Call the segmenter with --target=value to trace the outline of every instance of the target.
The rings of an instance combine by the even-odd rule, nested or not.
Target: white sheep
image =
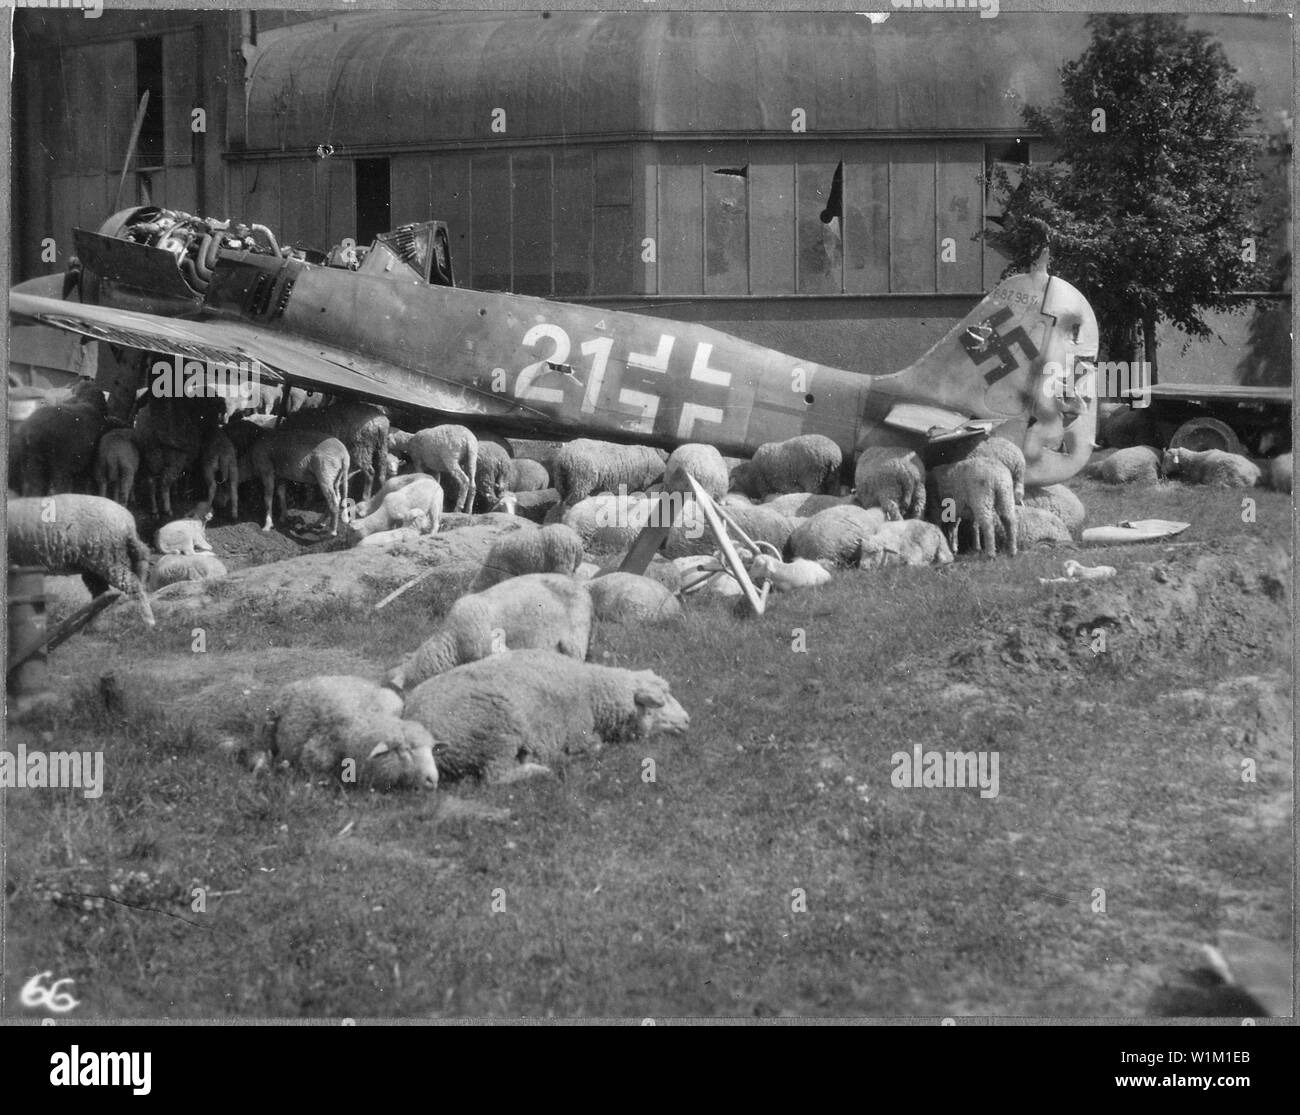
[[[865,509],[854,504],[845,504],[821,511],[800,523],[793,531],[789,541],[792,555],[814,561],[853,566],[859,566],[863,560],[863,544],[885,524],[885,512],[878,508]]]
[[[137,599],[145,625],[155,625],[145,586],[150,556],[149,547],[139,538],[132,514],[119,504],[102,497],[76,494],[59,494],[54,496],[10,499],[7,504],[7,561],[14,566],[38,566],[51,574],[80,574],[91,596],[99,596],[111,587]]]
[[[1227,487],[1252,487],[1260,483],[1261,475],[1259,467],[1243,456],[1215,449],[1199,451],[1176,447],[1165,452],[1163,460],[1164,473],[1169,477],[1177,476],[1188,483]]]
[[[213,579],[225,576],[228,571],[223,562],[212,553],[166,553],[159,558],[149,575],[149,590],[153,591],[171,584],[181,582]]]
[[[426,727],[415,721],[401,718],[401,696],[362,677],[328,676],[292,681],[279,689],[268,706],[259,741],[262,748],[277,758],[313,772],[329,775],[342,782],[386,790],[405,788],[435,790],[439,781],[433,753],[433,741]]]
[[[728,468],[720,453],[714,446],[700,443],[687,443],[676,447],[669,456],[664,471],[664,482],[667,490],[681,492],[689,495],[694,494],[685,476],[693,477],[713,500],[719,501],[726,495],[729,484]]]
[[[112,498],[123,506],[130,506],[135,477],[140,465],[140,453],[134,439],[134,431],[129,428],[114,428],[103,432],[96,447],[93,468],[93,476],[99,497]],[[11,475],[11,482],[15,482],[17,478]]]
[[[644,527],[654,511],[655,503],[640,492],[616,493],[605,492],[585,498],[571,506],[556,504],[546,516],[546,523],[562,522],[576,533],[586,547],[596,548],[595,539],[600,536],[600,548],[604,550],[625,549]]]
[[[1019,546],[1023,547],[1047,543],[1068,543],[1073,539],[1065,523],[1054,513],[1046,508],[1026,505],[1017,510],[1017,541]],[[998,538],[1003,537],[999,523]]]
[[[1268,486],[1274,490],[1288,494],[1292,493],[1293,477],[1293,461],[1292,454],[1288,452],[1271,459],[1268,463]]]
[[[682,588],[682,577],[677,565],[672,561],[656,553],[642,575],[661,584],[672,594],[676,595],[680,593]],[[623,558],[620,556],[601,567],[592,566],[592,575],[581,578],[588,580],[605,574],[618,572]],[[582,567],[590,563],[583,562],[575,572],[575,576],[582,576]]]
[[[155,536],[155,547],[161,554],[190,555],[204,551],[211,552],[213,548],[206,538],[205,527],[212,517],[210,505],[205,502],[196,506],[187,517],[166,524],[158,529]]]
[[[478,443],[478,452],[476,464],[474,511],[479,512],[491,510],[508,492],[508,480],[511,469],[512,459],[506,449],[496,441],[490,441],[480,437]]]
[[[272,530],[273,501],[279,501],[282,517],[286,510],[284,487],[286,482],[316,484],[324,498],[331,517],[330,536],[337,536],[350,468],[350,455],[344,443],[336,438],[307,429],[276,429],[262,432],[253,442],[248,454],[251,473],[260,480],[263,488],[265,510],[263,531]]]
[[[721,505],[729,508],[740,506],[751,506],[755,505],[755,501],[748,496],[740,492],[730,491],[719,501]],[[804,493],[796,493],[800,496]],[[784,497],[772,497],[775,498],[786,498]]]
[[[516,576],[538,573],[556,573],[568,576],[574,574],[582,560],[584,550],[582,540],[571,528],[561,523],[539,527],[524,522],[521,528],[495,540],[468,591],[477,592]]]
[[[682,615],[682,608],[675,595],[661,582],[639,574],[615,571],[584,582],[592,597],[595,617],[598,621],[621,623],[631,621],[657,622],[678,620]]]
[[[789,562],[780,561],[770,555],[760,554],[750,564],[748,572],[755,585],[761,588],[764,583],[770,582],[775,591],[783,592],[812,587],[817,587],[830,581],[831,573],[820,563],[803,558],[796,558]]]
[[[807,518],[827,508],[852,502],[853,496],[841,497],[824,494],[804,493],[800,492],[768,496],[761,505],[789,518]]]
[[[687,595],[699,592],[706,592],[727,597],[739,597],[743,591],[739,583],[723,566],[716,556],[709,554],[678,557],[671,560],[682,578],[682,594]]]
[[[732,469],[729,487],[760,500],[769,494],[795,492],[834,493],[843,454],[838,445],[828,437],[816,434],[807,434],[761,445],[749,462],[743,462]]]
[[[488,660],[464,665],[421,683],[408,697],[403,715],[424,725],[435,739],[434,756],[443,777],[448,780],[470,777],[501,783],[550,771],[547,765],[573,752],[598,749],[601,745],[684,733],[691,718],[672,695],[668,682],[654,673],[589,664],[545,650],[517,650]]]
[[[377,485],[382,486],[387,477],[390,425],[387,414],[377,405],[351,400],[334,400],[323,406],[298,410],[285,418],[280,428],[310,430],[338,439],[347,447],[351,460],[364,476],[363,498],[369,498]]]
[[[1156,449],[1142,445],[1116,450],[1105,459],[1087,470],[1090,475],[1108,484],[1155,483],[1160,479],[1161,458]]]
[[[860,567],[900,564],[909,566],[938,565],[949,564],[954,560],[952,552],[941,530],[932,523],[922,520],[909,519],[886,521],[863,545],[863,553],[859,561]]]
[[[354,504],[345,500],[344,517],[348,522],[347,538],[350,544],[358,544],[369,536],[411,526],[425,533],[436,533],[440,525],[444,500],[442,487],[435,477],[417,473],[406,476],[390,478],[372,500]]]
[[[572,507],[589,496],[602,492],[633,491],[644,490],[663,476],[667,455],[663,450],[637,445],[626,445],[589,439],[577,439],[564,445],[556,454],[551,467],[552,480],[565,506]]]
[[[980,457],[999,461],[1012,476],[1014,501],[1018,505],[1023,504],[1025,495],[1024,479],[1026,464],[1024,454],[1020,447],[1008,439],[995,435],[974,444],[967,455],[969,457]]]
[[[862,508],[880,507],[888,520],[919,519],[924,515],[926,496],[924,467],[916,453],[897,447],[870,447],[860,452],[855,466],[854,497]]]
[[[545,465],[536,460],[525,458],[516,458],[511,460],[506,479],[507,490],[511,492],[521,492],[540,491],[551,487],[550,475]]]
[[[961,520],[968,520],[973,524],[975,549],[990,557],[996,556],[998,519],[1005,530],[1007,552],[1013,556],[1017,553],[1016,509],[1014,501],[1014,485],[1010,471],[998,461],[985,457],[969,457],[950,464],[937,467],[931,473],[937,488],[937,515],[947,527],[950,548],[954,554],[958,553],[958,533]]]
[[[784,552],[795,528],[795,521],[765,505],[731,506],[726,508],[727,515],[754,541],[770,544],[777,552]],[[696,503],[692,500],[682,507],[680,520],[672,529],[661,551],[669,559],[697,555],[711,554],[717,546],[711,533],[706,529],[703,515]]]
[[[1024,507],[1035,507],[1052,512],[1063,522],[1069,532],[1078,531],[1083,525],[1086,515],[1084,506],[1077,495],[1069,488],[1062,484],[1026,489]]]
[[[529,574],[513,578],[478,593],[467,594],[454,602],[432,636],[388,674],[387,684],[398,690],[411,689],[425,679],[459,665],[517,648],[550,648],[580,660],[586,657],[593,621],[593,604],[584,582],[559,574]]]
[[[405,452],[416,470],[429,473],[442,480],[450,496],[450,510],[471,514],[475,492],[478,452],[478,439],[467,427],[456,424],[444,424],[420,430],[411,436],[405,447]]]

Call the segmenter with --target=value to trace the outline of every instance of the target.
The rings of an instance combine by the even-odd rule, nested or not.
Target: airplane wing
[[[11,290],[10,311],[12,318],[44,325],[124,347],[162,353],[224,366],[258,364],[259,379],[277,383],[287,379],[319,390],[348,393],[382,403],[486,416],[520,412],[520,404],[448,377],[402,368],[358,354],[238,321],[182,319],[65,301]]]
[[[969,415],[936,406],[908,403],[899,403],[894,405],[884,417],[885,424],[896,429],[925,436],[928,443],[943,443],[984,436],[998,423],[992,420],[972,420]]]

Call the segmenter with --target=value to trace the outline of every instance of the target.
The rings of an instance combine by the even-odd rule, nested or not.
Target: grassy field
[[[24,1016],[17,990],[40,970],[76,980],[77,1017],[515,1017],[1140,1015],[1165,974],[1226,928],[1289,944],[1292,937],[1291,500],[1256,490],[1255,522],[1243,522],[1242,494],[1170,485],[1137,492],[1080,483],[1091,524],[1157,516],[1194,523],[1176,544],[1079,551],[1082,561],[1117,565],[1121,576],[1103,586],[1040,586],[1071,553],[1039,549],[1013,560],[964,559],[946,569],[843,573],[824,589],[775,599],[762,620],[740,618],[727,601],[692,599],[680,627],[601,627],[591,652],[596,661],[659,671],[693,717],[685,738],[575,757],[556,778],[500,787],[449,785],[433,797],[352,793],[287,772],[250,776],[218,744],[248,736],[275,684],[311,673],[378,675],[426,634],[440,602],[413,594],[399,616],[340,610],[328,600],[293,624],[238,613],[210,634],[206,654],[191,654],[189,629],[77,636],[52,660],[62,704],[10,729],[6,746],[104,751],[108,777],[102,798],[87,801],[78,790],[6,792],[5,1015]],[[915,746],[997,752],[1000,790],[895,787],[893,755]],[[107,701],[97,679],[111,669],[117,686]],[[1241,780],[1242,758],[1256,761],[1256,781]],[[1098,654],[1088,639],[1100,627],[1108,639]]]

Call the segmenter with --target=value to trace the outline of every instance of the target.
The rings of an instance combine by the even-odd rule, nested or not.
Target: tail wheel
[[[1241,455],[1245,454],[1244,447],[1231,427],[1217,419],[1209,417],[1197,417],[1184,423],[1176,430],[1169,443],[1170,449],[1183,448],[1195,451],[1216,449]]]

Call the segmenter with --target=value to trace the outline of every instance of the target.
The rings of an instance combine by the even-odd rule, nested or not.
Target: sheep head
[[[438,772],[433,753],[433,740],[427,729],[413,721],[390,720],[384,726],[389,737],[376,745],[367,756],[367,774],[372,785],[382,791],[404,786],[431,791],[438,786]]]
[[[670,692],[668,682],[650,671],[642,671],[635,674],[634,699],[636,708],[638,732],[646,738],[656,734],[681,735],[689,728],[690,716]]]

